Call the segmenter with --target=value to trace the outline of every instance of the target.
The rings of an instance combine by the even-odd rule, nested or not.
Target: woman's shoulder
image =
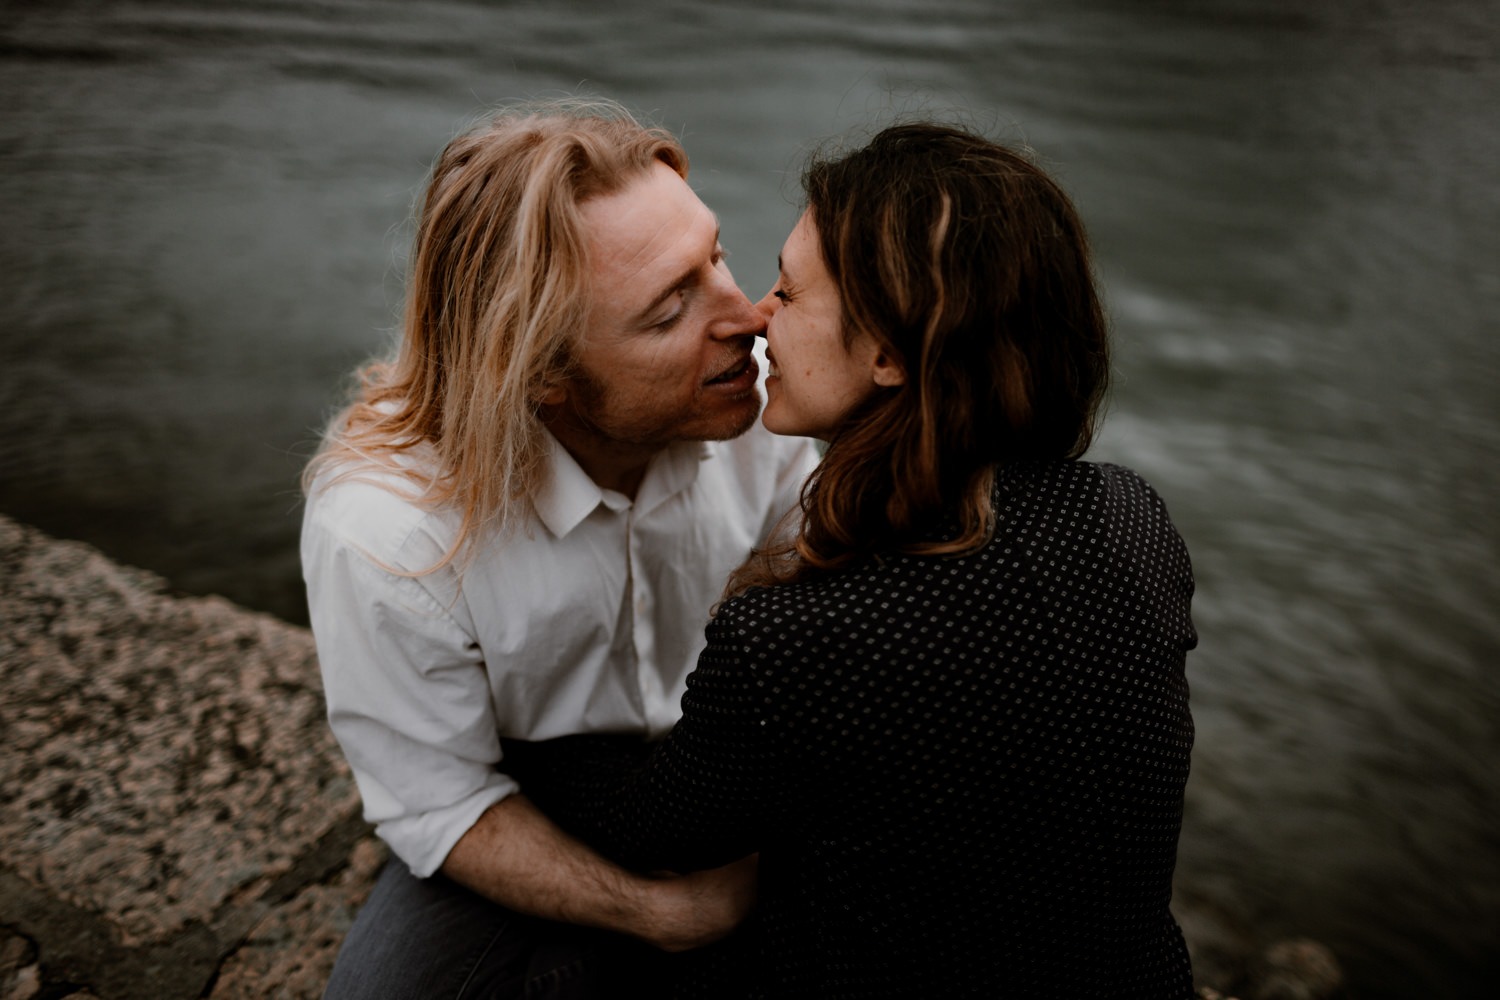
[[[881,560],[873,560],[795,582],[754,587],[719,603],[709,624],[708,639],[722,644],[736,644],[751,652],[780,647],[784,640],[794,639],[800,649],[812,650],[859,629],[860,619],[869,617],[887,583]]]
[[[955,554],[926,554],[892,551],[873,554],[847,567],[790,584],[756,587],[720,602],[711,625],[721,639],[753,645],[778,636],[795,634],[811,645],[861,631],[865,625],[889,616],[891,608],[922,601],[922,595],[962,586],[977,574],[994,575],[982,567],[995,561],[1008,562],[1023,554],[1038,557],[1056,543],[1081,551],[1106,551],[1113,542],[1161,530],[1175,535],[1160,497],[1138,473],[1120,465],[1072,460],[1019,463],[1000,469],[995,481],[996,534],[979,550]]]
[[[801,615],[807,608],[820,606],[830,588],[831,579],[825,575],[797,582],[757,586],[723,600],[715,609],[712,621],[728,629],[740,632],[751,631],[785,622]]]
[[[1041,516],[1061,515],[1090,522],[1118,522],[1121,518],[1154,520],[1165,517],[1165,504],[1154,488],[1138,473],[1124,465],[1076,460],[1018,463],[1001,469],[996,477],[994,503],[1002,519],[1028,513]]]
[[[995,503],[997,530],[988,548],[993,557],[1029,567],[1048,577],[1061,567],[1085,568],[1100,579],[1116,574],[1131,574],[1136,580],[1159,580],[1176,586],[1191,579],[1191,566],[1186,545],[1159,494],[1135,471],[1117,464],[1072,461],[1039,464],[1029,469],[1011,470],[1004,483],[997,484]]]
[[[1026,490],[1056,493],[1117,491],[1154,492],[1145,479],[1132,469],[1115,463],[1068,459],[1064,460],[1018,462],[1002,467],[996,477],[996,491],[1002,493]]]

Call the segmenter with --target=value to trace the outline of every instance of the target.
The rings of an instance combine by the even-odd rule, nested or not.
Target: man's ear
[[[884,387],[892,387],[906,384],[906,374],[903,367],[884,352],[877,352],[872,364],[872,377],[875,384]]]

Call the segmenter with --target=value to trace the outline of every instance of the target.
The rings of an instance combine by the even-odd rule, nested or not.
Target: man
[[[671,951],[722,937],[747,908],[752,890],[745,866],[674,879],[634,876],[603,861],[542,817],[506,770],[499,739],[541,740],[586,731],[659,737],[672,726],[709,610],[725,579],[791,507],[817,456],[810,442],[750,431],[761,408],[752,343],[765,324],[726,269],[715,218],[686,185],[687,157],[669,133],[642,127],[615,105],[557,104],[503,114],[452,141],[435,167],[418,223],[402,343],[395,359],[366,368],[357,400],[337,419],[308,470],[302,558],[333,730],[352,766],[370,819],[395,855],[344,944],[328,997],[519,995],[523,988],[588,986],[589,961],[641,959],[618,938],[543,921],[561,921],[630,934]]]

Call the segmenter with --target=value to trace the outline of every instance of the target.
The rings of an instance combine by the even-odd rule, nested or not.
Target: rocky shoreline
[[[357,789],[326,727],[314,647],[308,631],[215,597],[175,597],[155,574],[115,564],[89,545],[54,539],[0,515],[0,734],[0,839],[0,1000],[232,1000],[273,997],[300,1000],[319,997],[337,947],[386,855],[360,817]],[[1177,907],[1201,980],[1249,1000],[1320,1000],[1341,995],[1342,977],[1332,953],[1312,941],[1261,943],[1183,887]]]

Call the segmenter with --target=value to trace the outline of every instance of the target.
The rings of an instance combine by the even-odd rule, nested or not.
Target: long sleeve
[[[398,567],[386,564],[337,528],[359,522],[338,509],[342,501],[338,490],[311,498],[302,537],[302,557],[331,727],[351,766],[363,798],[366,818],[376,824],[377,832],[420,878],[431,874],[484,810],[518,788],[517,782],[496,770],[500,749],[484,661],[447,574],[402,575],[431,564],[444,554],[440,538],[425,538],[403,526],[404,509],[370,492],[361,501],[382,504],[403,540]]]

